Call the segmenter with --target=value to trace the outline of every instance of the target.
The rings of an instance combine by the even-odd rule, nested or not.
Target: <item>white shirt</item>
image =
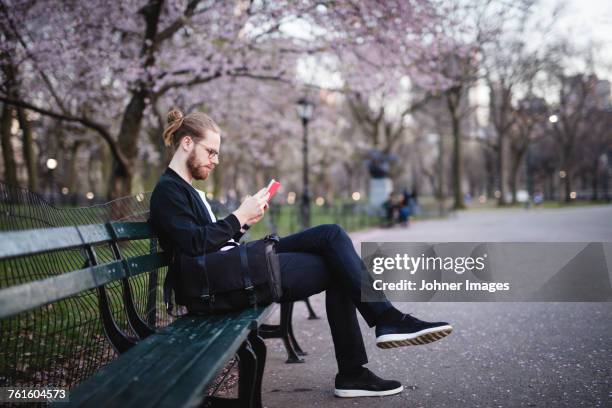
[[[209,214],[212,221],[212,222],[216,222],[217,220],[206,198],[206,193],[200,190],[194,188],[198,193],[204,204]],[[224,246],[219,250],[223,251],[228,250],[234,248],[237,243],[234,239],[230,239],[227,243],[233,243],[234,244]]]

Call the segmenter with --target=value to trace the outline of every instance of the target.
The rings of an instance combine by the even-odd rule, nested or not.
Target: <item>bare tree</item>
[[[531,171],[532,159],[530,154],[530,146],[546,134],[546,127],[548,123],[547,111],[548,112],[546,103],[544,99],[531,96],[523,99],[519,101],[518,108],[512,112],[513,118],[513,126],[508,132],[510,160],[510,175],[509,179],[512,197],[512,204],[517,204],[517,188],[519,171],[524,158],[526,166],[525,176],[527,183],[527,189],[530,196],[534,195],[533,194],[532,169]]]
[[[555,113],[554,134],[558,144],[560,159],[561,171],[563,175],[564,192],[563,199],[567,202],[572,201],[573,181],[575,175],[578,143],[587,138],[597,111],[594,105],[596,99],[594,90],[599,80],[595,74],[587,75],[580,74],[569,76],[558,74],[556,78],[559,84],[559,102]]]

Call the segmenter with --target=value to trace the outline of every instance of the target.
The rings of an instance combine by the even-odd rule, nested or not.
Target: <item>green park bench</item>
[[[51,386],[72,389],[95,374],[108,363],[125,353],[144,341],[174,342],[178,339],[169,335],[177,328],[177,333],[187,334],[167,312],[162,300],[162,284],[166,271],[164,255],[157,250],[157,241],[144,221],[148,218],[150,192],[118,199],[105,204],[79,208],[60,208],[50,205],[37,194],[0,183],[0,367],[0,386],[44,387]],[[260,324],[268,310],[263,310],[261,315],[248,317],[257,322],[259,338],[282,338],[288,355],[287,363],[301,363],[304,353],[295,339],[292,327],[293,301],[280,304],[280,324]],[[237,358],[232,358],[210,388],[208,394],[214,394],[228,377],[229,369],[236,365]],[[227,210],[213,200],[212,204],[220,214]],[[310,319],[317,318],[306,298]],[[127,260],[138,262],[138,267],[131,265]],[[87,237],[96,239],[90,242],[82,240]],[[248,375],[243,375],[242,383],[248,379]]]
[[[50,386],[71,388],[69,395],[71,405],[96,406],[192,406],[204,404],[211,406],[261,407],[261,385],[267,348],[257,330],[274,309],[273,305],[217,316],[184,316],[174,319],[165,315],[159,296],[168,261],[164,253],[157,248],[157,240],[146,222],[111,222],[99,224],[0,232],[0,326],[2,334],[0,342],[0,386]],[[220,372],[233,358],[239,362],[238,399],[222,398],[208,394]],[[68,356],[81,355],[76,360]]]

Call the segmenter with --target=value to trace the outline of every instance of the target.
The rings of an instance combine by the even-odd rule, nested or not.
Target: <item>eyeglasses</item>
[[[208,154],[208,158],[211,159],[215,158],[215,157],[219,158],[219,152],[216,150],[208,147],[204,145],[199,143],[194,143],[197,145],[201,145],[206,150]]]

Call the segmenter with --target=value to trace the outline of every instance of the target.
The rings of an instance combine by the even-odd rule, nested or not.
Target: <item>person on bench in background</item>
[[[319,225],[282,238],[277,246],[281,269],[283,301],[293,301],[302,299],[326,290],[326,309],[339,371],[335,379],[335,395],[341,397],[376,396],[397,394],[404,389],[398,381],[382,379],[364,367],[368,360],[356,314],[357,309],[370,327],[375,327],[376,340],[378,347],[385,348],[429,343],[450,334],[452,326],[445,322],[430,323],[401,312],[388,301],[382,292],[376,291],[369,285],[363,285],[373,291],[366,297],[377,301],[365,302],[361,301],[362,279],[371,279],[346,232],[339,225]],[[168,124],[163,134],[165,145],[174,148],[173,159],[153,190],[150,206],[150,220],[164,251],[181,251],[191,257],[232,247],[231,241],[238,241],[247,229],[262,219],[268,207],[268,193],[265,187],[252,196],[247,196],[237,210],[225,218],[217,220],[206,200],[205,194],[192,187],[192,180],[206,180],[219,163],[221,131],[212,119],[203,113],[195,112],[184,116],[180,110],[172,109],[168,114]]]

